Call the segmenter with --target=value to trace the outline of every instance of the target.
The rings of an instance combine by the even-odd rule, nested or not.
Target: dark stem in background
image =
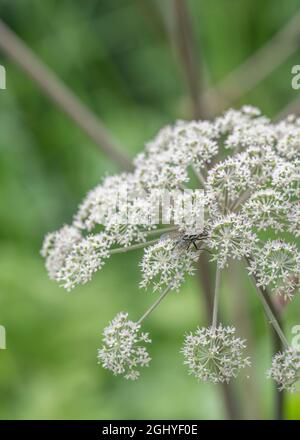
[[[213,313],[213,303],[214,291],[212,283],[212,278],[210,270],[210,265],[206,256],[203,252],[199,259],[198,274],[198,278],[201,290],[203,293],[205,304],[207,317],[207,321],[210,322],[211,317]],[[224,402],[227,414],[228,419],[234,420],[238,420],[242,418],[241,410],[241,406],[239,406],[236,394],[236,391],[232,383],[224,384],[221,384]],[[222,321],[222,317],[219,309],[218,313],[220,322]]]
[[[268,289],[257,286],[257,279],[253,273],[252,277],[255,282],[257,290],[258,290],[272,312],[275,318],[281,329],[282,329],[282,323],[281,314],[279,310],[274,303]],[[284,415],[285,393],[283,389],[283,391],[279,391],[275,385],[274,390],[274,420],[284,420]],[[285,349],[282,339],[286,340],[285,337],[280,338],[278,334],[275,330],[273,326],[270,327],[271,334],[273,350],[273,354],[274,354]],[[247,263],[250,264],[250,259],[246,258]]]
[[[193,110],[193,117],[197,119],[204,115],[203,114],[201,103],[201,92],[200,81],[201,79],[199,62],[200,58],[194,37],[190,18],[185,0],[173,0],[174,2],[175,38],[177,45],[182,67],[185,75]]]
[[[237,324],[239,336],[247,341],[247,351],[257,357],[254,353],[255,345],[253,330],[254,329],[252,316],[251,315],[251,308],[247,298],[242,293],[241,288],[244,284],[245,280],[242,276],[244,275],[240,263],[234,260],[230,262],[229,270],[226,271],[225,280],[228,291],[228,298],[225,305],[227,314],[229,315],[231,320]],[[240,399],[243,398],[243,414],[248,416],[246,418],[253,420],[260,419],[262,412],[262,399],[258,398],[260,389],[255,372],[249,378],[243,382],[243,387],[242,394],[240,394]]]
[[[274,391],[275,395],[274,414],[275,419],[278,420],[283,420],[284,418],[285,393],[284,391],[279,391],[276,387]],[[280,351],[282,351],[283,347],[283,345],[280,339],[274,329],[272,327],[271,332],[271,333],[273,349],[274,354]],[[282,328],[282,323],[279,314],[276,317],[276,318]]]
[[[279,391],[275,385],[274,392],[275,396],[274,397],[274,418],[277,420],[283,420],[284,418],[285,390]],[[279,311],[272,300],[272,299],[268,290],[260,288],[260,290],[264,296],[264,297],[276,319],[281,329],[282,327],[282,322],[281,315]],[[282,341],[273,327],[271,327],[271,334],[273,350],[273,354],[275,354],[279,351],[281,351],[285,349]]]
[[[236,103],[259,84],[268,76],[271,74],[281,65],[294,53],[299,49],[300,21],[300,11],[297,11],[290,20],[286,21],[277,33],[268,40],[242,63],[217,83],[202,93],[202,103],[210,114],[218,113],[225,108],[231,103]],[[285,117],[289,113],[294,113],[295,107],[299,111],[299,96],[286,107],[280,113],[280,117]]]
[[[275,396],[274,397],[274,418],[277,420],[284,420],[284,412],[285,394],[284,390],[280,392],[275,385],[274,392]],[[279,311],[272,300],[269,291],[266,289],[259,288],[261,292],[273,313],[277,321],[282,329],[282,320]],[[284,349],[283,343],[275,330],[272,325],[270,330],[271,334],[273,350],[273,354],[275,354],[279,351],[285,350]]]
[[[178,52],[180,56],[183,70],[184,70],[193,110],[193,117],[196,119],[204,117],[201,104],[200,65],[200,54],[196,47],[196,43],[194,38],[191,21],[185,0],[173,0],[174,4],[175,33]],[[201,284],[201,291],[204,294],[208,320],[210,320],[213,312],[213,299],[214,291],[208,258],[203,252],[199,260],[198,277]],[[227,413],[228,419],[240,419],[241,415],[239,411],[240,407],[237,402],[236,394],[232,384],[224,384],[222,386],[223,398]]]

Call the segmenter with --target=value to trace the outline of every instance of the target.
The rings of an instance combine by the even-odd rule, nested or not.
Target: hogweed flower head
[[[279,391],[285,390],[293,392],[297,389],[297,382],[300,381],[300,349],[298,348],[289,347],[289,348],[282,352],[277,353],[273,358],[271,367],[267,373],[267,377],[273,379],[278,385]]]
[[[292,298],[299,289],[300,269],[299,247],[295,241],[300,235],[300,118],[291,116],[279,122],[273,122],[256,108],[247,105],[239,110],[230,109],[212,121],[179,121],[160,130],[134,161],[134,171],[105,177],[99,185],[87,194],[74,217],[72,224],[46,236],[42,250],[49,276],[68,290],[88,282],[112,254],[145,247],[140,266],[143,276],[139,287],[148,288],[151,283],[153,290],[163,292],[141,319],[149,315],[170,290],[179,290],[187,275],[193,275],[201,253],[208,251],[218,267],[217,273],[229,265],[232,259],[247,259],[249,272],[255,278],[265,310],[278,334],[283,340],[281,329],[264,302],[264,289]],[[249,362],[241,356],[245,343],[234,336],[234,328],[217,326],[214,319],[212,328],[198,330],[186,338],[184,354],[191,373],[204,380],[215,382],[227,381]],[[139,324],[129,321],[127,314],[119,314],[105,331],[103,348],[99,351],[99,359],[107,369],[131,379],[138,377],[137,366],[148,365],[150,357],[141,343],[148,342],[148,336],[140,332]],[[176,233],[161,239],[163,224]],[[218,301],[215,301],[214,316],[217,317]],[[195,193],[201,192],[201,204]],[[202,229],[198,230],[200,216]],[[267,241],[265,236],[277,239]],[[189,191],[195,191],[191,199]]]
[[[101,268],[108,251],[108,238],[111,246],[129,247],[136,243],[146,242],[150,232],[158,228],[158,224],[149,223],[149,213],[153,207],[157,193],[180,191],[191,183],[191,172],[200,179],[200,186],[203,192],[204,227],[209,231],[202,247],[211,250],[220,267],[227,265],[230,259],[248,256],[254,251],[253,245],[258,240],[257,231],[264,230],[280,233],[287,229],[295,237],[299,236],[300,159],[298,143],[300,126],[298,118],[288,118],[278,123],[273,123],[256,108],[246,106],[239,110],[229,110],[213,121],[177,121],[174,125],[163,128],[153,140],[146,144],[145,150],[136,159],[134,172],[105,177],[104,181],[88,194],[80,206],[72,224],[46,238],[43,252],[50,277],[57,280],[69,290],[80,283],[86,283],[95,271]],[[143,277],[142,288],[151,278],[151,272],[156,273],[156,260],[150,258],[151,252],[163,255],[163,249],[159,246],[148,250],[142,263]],[[174,215],[174,208],[179,195],[167,210],[171,221],[181,231],[197,222],[181,221],[179,216]],[[164,265],[167,274],[175,272],[174,259],[170,258]],[[225,145],[228,153],[225,159],[216,160],[221,145]],[[195,204],[188,214],[189,219],[197,217],[199,209]],[[192,274],[190,254],[187,250],[188,269],[184,272]],[[178,271],[182,280],[182,272],[179,268],[183,261],[177,257]],[[165,254],[169,253],[170,242],[165,241]],[[85,254],[91,252],[89,265]],[[155,267],[149,268],[152,260]],[[185,209],[179,209],[180,216]],[[99,241],[103,236],[103,246]],[[99,227],[103,234],[99,236]]]
[[[245,345],[245,341],[235,336],[235,327],[223,327],[221,324],[216,327],[212,326],[208,328],[199,328],[193,333],[188,334],[185,339],[182,351],[185,359],[184,362],[188,367],[189,374],[193,375],[200,380],[213,383],[227,382],[236,377],[240,369],[250,366],[249,358],[243,356]]]
[[[104,336],[102,348],[98,350],[98,359],[104,368],[112,371],[114,375],[123,375],[126,379],[135,380],[139,377],[139,367],[144,367],[149,365],[151,359],[146,349],[142,344],[151,343],[148,333],[144,333],[140,331],[141,325],[128,319],[128,313],[120,312],[104,330],[103,336]]]

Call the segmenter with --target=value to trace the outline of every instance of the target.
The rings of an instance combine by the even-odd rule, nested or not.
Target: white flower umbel
[[[103,346],[98,351],[98,359],[104,368],[112,371],[114,375],[121,375],[130,380],[136,380],[140,374],[138,369],[149,365],[151,359],[146,349],[142,344],[151,343],[148,333],[142,333],[140,324],[130,321],[127,313],[120,312],[104,330]]]
[[[293,296],[299,289],[300,259],[300,255],[296,245],[291,243],[284,242],[283,240],[270,240],[261,248],[257,248],[256,252],[253,253],[248,268],[250,274],[254,274],[256,278],[258,286],[266,287],[269,286],[274,293],[283,294],[285,298],[291,299]]]
[[[87,283],[91,278],[93,274],[103,266],[105,261],[110,256],[109,249],[111,242],[110,237],[104,233],[101,233],[96,235],[91,235],[74,244],[66,257],[63,265],[57,273],[57,280],[69,291],[78,285]]]
[[[191,372],[200,378],[214,382],[227,381],[249,362],[242,357],[244,342],[235,337],[233,328],[218,325],[218,315],[221,272],[232,259],[246,259],[250,274],[268,320],[274,328],[284,347],[288,345],[268,293],[276,293],[291,298],[299,290],[300,258],[296,239],[299,235],[300,163],[300,118],[289,117],[280,122],[272,122],[256,108],[246,106],[239,110],[230,109],[212,121],[178,121],[164,128],[148,143],[135,160],[133,172],[108,176],[86,196],[73,219],[73,224],[46,236],[42,250],[49,276],[69,290],[80,284],[87,283],[108,258],[116,253],[131,251],[144,248],[144,256],[140,265],[142,272],[142,287],[154,286],[161,293],[136,324],[128,320],[127,314],[120,314],[106,330],[104,346],[99,352],[99,360],[115,373],[132,379],[138,377],[137,366],[149,364],[149,357],[142,345],[148,338],[140,334],[140,324],[157,307],[170,291],[178,290],[187,275],[193,274],[201,252],[212,253],[211,260],[217,261],[212,327],[198,330],[187,337],[184,352]],[[266,228],[271,237],[276,234],[278,240],[266,242]],[[164,239],[158,237],[168,231]]]
[[[245,152],[229,158],[218,163],[208,172],[207,185],[209,190],[214,192],[217,196],[221,205],[226,205],[230,204],[244,192],[248,188],[251,178],[251,174],[249,164],[245,159],[246,157]]]
[[[262,118],[251,119],[248,123],[240,124],[235,125],[231,133],[226,140],[225,145],[227,148],[244,149],[248,147],[254,147],[252,146],[263,148],[274,145],[276,139],[273,127],[270,125],[270,121],[266,118],[262,117]]]
[[[300,119],[295,117],[291,115],[284,120],[278,123],[275,129],[278,140],[276,147],[277,150],[280,155],[289,159],[300,158]]]
[[[174,128],[174,136],[175,140],[173,142],[172,148],[177,155],[182,155],[182,161],[188,165],[192,163],[197,170],[200,170],[206,167],[206,165],[210,163],[213,157],[217,155],[219,148],[218,144],[216,140],[218,136],[218,131],[212,122],[205,121],[178,121]]]
[[[249,219],[253,225],[259,230],[265,230],[270,228],[277,232],[281,232],[285,229],[287,222],[287,213],[291,208],[291,206],[285,197],[280,192],[270,188],[260,190],[254,193],[245,204],[242,211],[244,214],[246,219]]]
[[[192,249],[185,249],[181,247],[180,239],[174,240],[170,238],[166,238],[161,240],[156,244],[146,249],[142,260],[140,264],[143,276],[140,286],[144,288],[148,286],[152,281],[154,291],[160,291],[170,284],[172,289],[173,290],[178,290],[187,274],[192,275],[195,271],[195,263],[199,257],[199,252]]]
[[[207,241],[207,245],[213,252],[212,261],[216,260],[220,268],[226,267],[230,258],[235,259],[239,259],[252,253],[257,239],[256,235],[251,231],[251,223],[238,214],[232,213],[225,216],[220,217],[212,223],[209,229],[209,235]]]
[[[184,362],[188,367],[189,374],[193,375],[198,379],[207,382],[215,383],[224,382],[228,383],[231,379],[236,377],[240,369],[244,368],[250,365],[249,358],[245,358],[243,354],[245,347],[245,341],[235,337],[235,327],[223,327],[221,324],[217,327],[212,326],[208,328],[199,328],[193,333],[188,334],[185,339],[182,351],[185,359]]]
[[[210,246],[220,267],[226,265],[230,258],[240,258],[251,253],[256,240],[255,230],[270,228],[279,233],[286,229],[295,236],[299,236],[300,161],[298,144],[300,125],[298,118],[289,118],[279,123],[273,123],[257,109],[245,105],[241,110],[229,110],[213,121],[177,121],[174,125],[163,128],[153,140],[146,144],[144,151],[135,159],[135,171],[108,177],[86,196],[74,218],[73,224],[46,238],[43,252],[50,277],[62,283],[67,288],[89,280],[91,274],[102,267],[105,250],[104,246],[100,265],[96,261],[96,257],[87,270],[84,252],[77,251],[84,248],[89,252],[93,235],[96,240],[100,230],[109,236],[112,244],[122,246],[126,249],[134,249],[137,244],[147,243],[149,233],[158,228],[157,222],[150,224],[146,221],[153,208],[157,211],[155,191],[177,192],[187,189],[192,175],[198,178],[203,195],[204,226],[210,233]],[[175,215],[173,203],[164,211],[170,214],[170,223],[183,231],[190,225],[196,224],[200,209],[194,205],[184,220],[171,218]],[[67,267],[74,267],[74,257],[77,265],[75,282],[66,279],[67,275],[63,267],[65,259],[72,251]],[[217,155],[223,145],[227,148],[227,156],[218,160]],[[182,277],[179,269],[180,279],[176,285],[181,285]],[[84,267],[80,270],[80,258]],[[178,258],[177,263],[182,265],[182,260]],[[78,279],[78,270],[83,273]],[[169,245],[166,240],[166,254]],[[89,241],[78,244],[83,239]],[[77,243],[75,252],[72,246]],[[189,250],[186,259],[190,260]],[[60,236],[63,242],[59,246]]]
[[[216,118],[215,123],[216,127],[221,135],[228,135],[234,131],[236,127],[243,127],[248,126],[250,121],[256,121],[256,117],[260,117],[261,113],[259,109],[251,106],[245,106],[240,109],[242,110],[231,109],[227,110],[223,115]]]
[[[271,183],[273,187],[274,187],[290,198],[294,198],[297,202],[300,197],[300,159],[296,159],[292,161],[288,161],[280,158],[278,158],[274,169],[272,173],[272,178]]]
[[[55,232],[47,234],[44,240],[43,247],[42,245],[41,255],[45,258],[47,271],[50,278],[57,281],[60,281],[59,273],[64,264],[67,257],[70,253],[74,245],[80,242],[82,238],[80,231],[76,228],[72,226],[64,226],[59,230]]]
[[[279,391],[286,390],[292,392],[294,392],[297,388],[297,382],[300,381],[300,349],[289,347],[285,351],[277,353],[272,360],[272,364],[271,368],[267,371],[267,377],[273,379],[278,385]],[[300,382],[298,384],[300,387]]]

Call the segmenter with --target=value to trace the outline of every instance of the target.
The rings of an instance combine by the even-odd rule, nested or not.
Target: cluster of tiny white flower
[[[249,273],[255,277],[258,287],[292,298],[299,290],[300,257],[295,238],[299,237],[300,159],[300,119],[292,116],[274,124],[256,108],[246,106],[239,110],[229,110],[213,121],[179,121],[162,129],[137,157],[134,162],[135,168],[133,172],[105,178],[102,183],[89,193],[81,204],[72,224],[46,236],[42,251],[50,277],[69,290],[80,284],[85,284],[113,253],[145,247],[145,252],[140,265],[142,272],[141,288],[153,284],[153,291],[178,290],[186,276],[194,273],[196,264],[201,253],[207,251],[211,254],[211,261],[216,261],[218,270],[227,267],[231,259],[247,259]],[[217,326],[220,338],[216,338],[211,329],[198,331],[195,337],[188,337],[184,351],[188,353],[190,369],[197,376],[215,382],[230,379],[243,363],[240,353],[243,343],[223,328]],[[203,191],[203,231],[193,230],[193,220],[174,216],[173,204],[169,208],[169,224],[167,229],[174,229],[178,237],[170,235],[163,239],[164,229],[161,225],[146,221],[154,204],[156,192],[179,191],[193,186],[196,179],[199,183],[198,188]],[[218,349],[214,348],[218,361],[222,343],[229,344],[229,353],[225,350],[221,357],[222,361],[217,370],[210,366],[215,364],[209,361],[203,369],[197,355],[192,362],[193,345],[206,344],[209,339],[216,340]],[[129,359],[118,355],[114,342],[110,339],[113,349],[101,351],[99,359],[116,373],[118,361],[123,373],[136,375],[124,367],[129,364]],[[125,347],[125,351],[134,355],[132,366],[140,361],[136,354]],[[189,213],[190,217],[198,216],[194,205]],[[268,236],[277,238],[266,242],[264,230],[269,232]],[[157,239],[148,240],[151,235],[156,235]],[[206,358],[199,350],[201,360]],[[229,360],[227,369],[225,359]]]
[[[160,291],[168,286],[175,290],[179,290],[180,287],[184,280],[184,275],[187,274],[192,275],[195,270],[195,262],[199,259],[199,254],[191,249],[175,252],[174,247],[174,240],[167,238],[161,241],[145,250],[144,256],[140,264],[143,272],[143,278],[140,284],[143,287],[147,287],[153,281],[153,291],[159,290]]]
[[[255,244],[258,239],[255,233],[252,232],[251,223],[239,213],[231,213],[218,218],[214,221],[212,223],[209,229],[209,235],[207,242],[208,247],[214,251],[212,260],[217,260],[218,266],[222,268],[227,265],[229,259],[240,259],[251,254],[255,248]]]
[[[250,366],[250,359],[243,357],[243,352],[246,346],[245,341],[235,337],[235,327],[224,327],[220,324],[216,327],[212,326],[208,328],[198,328],[195,333],[191,333],[186,336],[182,352],[185,359],[184,363],[188,366],[189,373],[193,375],[200,380],[213,383],[225,382],[229,382],[231,378],[236,377],[240,369]]]
[[[80,231],[74,227],[70,226],[64,226],[61,230],[47,235],[45,239],[41,253],[46,259],[46,265],[50,278],[59,282],[68,290],[70,290],[79,284],[84,284],[90,280],[94,272],[100,269],[104,262],[105,258],[109,258],[110,237],[105,233],[101,233],[87,236],[86,238],[82,237]]]
[[[151,343],[151,341],[148,334],[140,332],[140,325],[132,321],[128,320],[128,313],[120,312],[104,330],[104,344],[102,348],[98,350],[98,360],[103,366],[105,368],[113,372],[114,375],[123,375],[127,379],[136,380],[139,376],[138,367],[148,366],[151,359],[145,347],[141,343]]]
[[[267,241],[263,247],[257,249],[255,258],[249,262],[249,272],[257,277],[257,285],[265,287],[270,286],[271,290],[278,294],[283,294],[287,298],[291,299],[295,293],[299,288],[300,260],[300,254],[297,248],[296,244],[292,244],[285,242],[282,240],[275,240],[271,241]]]
[[[290,347],[283,352],[277,353],[273,358],[271,368],[267,371],[267,376],[277,382],[280,390],[286,390],[292,392],[296,390],[297,382],[300,381],[300,350]]]
[[[244,217],[250,219],[252,225],[256,226],[258,230],[266,230],[270,228],[276,232],[280,232],[284,231],[288,213],[291,208],[285,197],[278,191],[271,188],[267,188],[259,191],[250,196],[249,200],[244,204],[243,209]],[[290,221],[291,225],[292,221]]]
[[[67,257],[70,253],[74,245],[80,242],[82,238],[81,234],[79,230],[72,226],[63,226],[60,230],[46,235],[41,252],[41,255],[45,258],[46,262],[46,268],[48,272],[50,278],[58,281],[60,278],[59,274],[64,264]]]

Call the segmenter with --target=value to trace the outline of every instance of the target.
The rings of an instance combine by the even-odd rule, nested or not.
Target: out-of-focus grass
[[[145,329],[151,333],[153,343],[150,349],[153,360],[150,368],[142,372],[141,380],[133,383],[112,376],[97,365],[96,358],[103,327],[121,310],[128,310],[132,319],[138,318],[157,295],[138,290],[140,252],[113,257],[91,283],[69,294],[48,280],[39,251],[44,234],[69,222],[84,194],[107,174],[118,170],[95,146],[92,142],[48,101],[14,64],[1,56],[0,61],[7,69],[7,90],[0,92],[0,324],[7,328],[7,350],[0,350],[0,418],[72,418],[170,418],[201,419],[224,418],[225,414],[218,387],[198,383],[193,377],[188,376],[179,352],[185,332],[207,322],[196,279],[189,280],[180,293],[170,295],[156,312],[145,322]],[[156,2],[152,0],[88,0],[84,2],[21,0],[1,0],[0,4],[2,17],[38,54],[100,117],[133,157],[160,127],[173,120],[190,116],[183,75],[166,34],[161,16],[154,7],[156,3],[167,11],[172,1]],[[189,2],[198,43],[204,59],[206,83],[213,83],[237,66],[284,24],[298,8],[298,1],[267,0],[203,2],[194,0]],[[268,331],[261,309],[246,278],[240,274],[240,295],[250,311],[252,342],[253,370],[241,375],[238,385],[242,406],[248,411],[255,405],[260,418],[271,418],[272,384],[265,379],[265,371],[271,361]],[[296,95],[290,86],[290,66],[298,62],[299,50],[282,66],[244,98],[243,102],[257,105],[270,114],[274,114]],[[222,304],[226,320],[240,326],[231,283],[227,281],[222,293]],[[290,337],[292,325],[298,323],[299,299],[286,309],[286,329]],[[299,394],[288,398],[285,415],[290,418],[299,418],[300,408]],[[249,401],[249,394],[243,385],[245,381],[259,392],[255,402]]]

